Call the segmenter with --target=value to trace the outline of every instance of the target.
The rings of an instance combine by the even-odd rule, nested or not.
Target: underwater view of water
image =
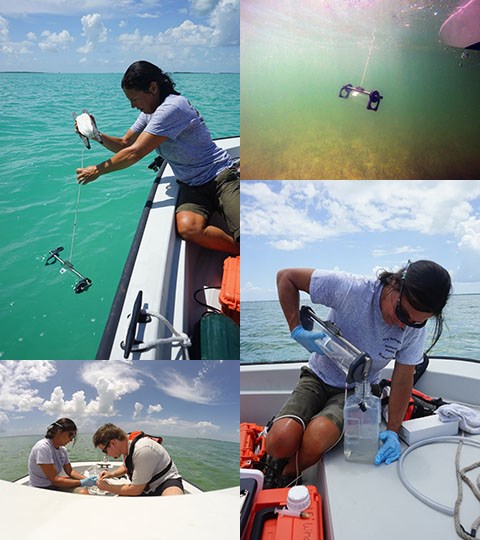
[[[460,0],[306,0],[300,5],[293,0],[246,0],[242,2],[241,87],[242,179],[480,179],[480,154],[477,149],[480,136],[480,108],[478,104],[480,84],[480,51],[470,51],[462,58],[463,49],[448,47],[439,41],[438,34],[441,25],[459,4]],[[362,94],[339,100],[339,89],[346,84],[360,85],[368,91],[378,90],[383,97],[376,112],[366,110],[367,97]]]
[[[241,362],[245,363],[287,361],[308,361],[309,354],[305,349],[291,338],[280,304],[276,301],[256,301],[254,302],[242,302],[241,309]],[[478,339],[478,322],[480,318],[480,294],[467,294],[463,295],[452,295],[447,304],[444,311],[445,322],[442,337],[428,355],[441,355],[462,357],[474,359],[480,361],[480,345]],[[325,317],[330,309],[307,301],[301,301],[302,305],[310,305],[321,319]],[[426,348],[430,346],[434,324],[432,320],[427,325]]]
[[[205,491],[221,489],[238,485],[239,477],[238,469],[239,457],[239,444],[235,443],[208,439],[195,439],[165,436],[163,443],[170,454],[183,478]],[[31,448],[43,436],[39,435],[8,437],[0,438],[0,479],[12,481],[22,477],[28,474],[28,458]],[[79,434],[74,445],[67,446],[70,461],[102,461],[104,456],[100,450],[93,447],[91,434]]]
[[[0,182],[2,193],[0,205],[0,359],[90,359],[94,358],[139,218],[155,175],[147,166],[154,158],[153,153],[130,168],[102,177],[97,181],[81,188],[78,216],[72,262],[78,271],[92,280],[93,286],[86,292],[76,295],[72,289],[77,280],[72,274],[62,274],[59,264],[45,267],[46,253],[60,246],[64,247],[63,258],[69,259],[78,190],[75,169],[81,166],[83,149],[85,166],[102,162],[112,154],[95,142],[88,151],[74,132],[72,112],[80,114],[85,107],[94,115],[100,132],[121,137],[136,119],[138,111],[132,110],[120,87],[121,74],[0,73]],[[172,73],[178,89],[202,114],[213,137],[239,136],[239,74]]]

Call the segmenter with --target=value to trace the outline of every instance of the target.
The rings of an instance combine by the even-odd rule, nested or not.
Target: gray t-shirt
[[[178,180],[192,186],[201,185],[213,179],[223,170],[233,166],[233,162],[229,154],[224,150],[220,148],[212,141],[210,133],[203,119],[198,112],[184,96],[170,94],[152,115],[141,112],[131,129],[137,133],[144,131],[153,135],[167,137],[166,141],[159,145],[156,150],[170,165]]]
[[[161,472],[167,466],[171,459],[165,447],[147,437],[143,437],[136,442],[132,458],[134,468],[131,482],[135,485],[147,484],[153,476]],[[181,478],[174,463],[172,461],[172,466],[164,475],[154,482],[149,485],[147,493],[152,492],[164,482],[168,479],[174,479]],[[131,443],[129,440],[129,449]]]
[[[395,325],[389,325],[384,321],[380,308],[380,296],[383,286],[379,281],[343,272],[315,270],[312,275],[309,289],[311,300],[315,303],[321,304],[331,308],[327,318],[339,327],[343,336],[360,350],[369,354],[372,359],[372,365],[369,378],[373,383],[380,379],[380,371],[393,359],[402,364],[413,365],[422,363],[426,328],[417,329],[409,327],[402,329]],[[335,363],[323,355],[312,353],[309,360],[309,367],[326,383],[336,387],[344,387],[345,375]]]
[[[34,445],[30,453],[29,458],[28,465],[30,481],[30,485],[36,487],[48,487],[53,485],[39,466],[42,464],[53,464],[58,474],[62,473],[64,465],[69,463],[68,453],[64,447],[55,448],[51,439],[43,438]]]

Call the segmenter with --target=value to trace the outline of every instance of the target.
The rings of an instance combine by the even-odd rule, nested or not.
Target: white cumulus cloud
[[[38,44],[38,45],[42,51],[55,52],[66,49],[74,40],[68,30],[63,30],[58,33],[53,32],[46,30],[42,32],[41,36],[43,39]]]
[[[162,411],[163,409],[162,405],[158,404],[156,405],[149,405],[148,410],[148,414],[157,413]]]
[[[214,434],[220,431],[220,426],[216,425],[209,421],[201,421],[194,424],[193,428],[199,436],[209,436]]]
[[[53,362],[45,361],[2,361],[0,364],[0,411],[4,411],[3,414],[10,412],[24,411],[24,412],[33,410],[42,406],[44,400],[40,397],[37,389],[31,388],[31,383],[41,383],[45,382],[55,375],[56,370]]]
[[[189,0],[191,10],[194,15],[201,16],[206,16],[210,14],[216,6],[219,0]]]
[[[86,42],[84,46],[78,48],[77,51],[83,54],[87,54],[93,51],[98,44],[106,42],[108,38],[108,30],[103,23],[101,15],[97,13],[84,15],[81,19],[82,28],[83,30],[82,35],[86,37]]]
[[[235,46],[239,44],[240,38],[240,9],[239,0],[220,0],[212,13],[210,20],[211,25],[214,29],[213,39],[215,45],[224,46]]]
[[[142,403],[136,402],[134,406],[134,411],[133,418],[138,418],[140,415],[144,407]]]

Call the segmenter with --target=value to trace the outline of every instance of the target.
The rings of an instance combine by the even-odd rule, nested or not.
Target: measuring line
[[[78,186],[76,206],[75,216],[74,220],[72,236],[71,247],[70,252],[69,261],[72,262],[73,250],[78,217],[79,204],[81,191],[81,185],[79,182]],[[85,167],[84,166],[84,148],[82,148],[81,168]]]
[[[372,40],[369,51],[366,63],[360,85],[361,86],[363,87],[364,80],[365,78],[369,63],[373,48],[375,40],[375,33],[376,29],[374,29],[372,33]]]

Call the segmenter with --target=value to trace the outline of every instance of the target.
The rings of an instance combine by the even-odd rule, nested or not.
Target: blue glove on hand
[[[308,331],[304,329],[301,325],[296,326],[291,333],[291,337],[296,341],[303,346],[310,352],[315,352],[321,354],[323,354],[321,349],[317,345],[314,340],[320,339],[325,337],[325,333],[318,331]]]
[[[80,485],[83,487],[91,487],[95,485],[99,476],[95,475],[80,480]]]
[[[384,462],[388,465],[399,459],[401,452],[400,442],[398,436],[396,432],[389,430],[387,430],[380,433],[379,438],[383,443],[382,447],[378,451],[374,461],[376,465],[378,465]]]

